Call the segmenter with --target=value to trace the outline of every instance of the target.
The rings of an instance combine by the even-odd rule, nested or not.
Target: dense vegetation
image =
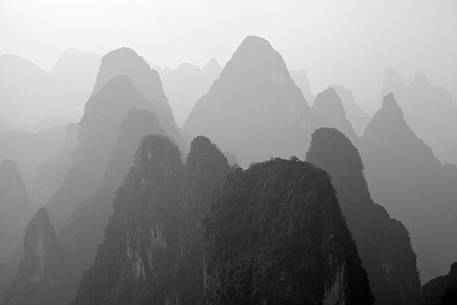
[[[240,169],[230,175],[220,194],[216,199],[205,222],[205,257],[206,263],[205,282],[209,304],[372,304],[373,300],[368,283],[366,272],[362,267],[357,251],[340,210],[329,176],[323,171],[296,159],[290,160],[275,159],[270,161],[256,164],[244,172]]]

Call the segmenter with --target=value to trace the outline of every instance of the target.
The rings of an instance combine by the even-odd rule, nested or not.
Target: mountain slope
[[[335,194],[328,175],[310,164],[294,160],[273,159],[267,162],[255,164],[245,171],[239,170],[228,177],[223,189],[212,205],[211,210],[205,223],[205,284],[210,304],[373,304],[366,274],[362,267],[357,251],[340,210]]]
[[[174,302],[173,273],[171,267],[176,261],[179,250],[178,245],[178,216],[184,185],[185,173],[178,148],[163,136],[145,136],[136,154],[134,163],[124,181],[124,185],[120,188],[114,201],[114,212],[105,231],[105,236],[92,266],[82,279],[74,304],[111,304],[137,304]]]
[[[300,90],[294,83],[280,54],[272,48],[269,42],[259,37],[249,36],[240,45],[222,71],[221,75],[214,83],[208,93],[197,102],[184,126],[184,130],[192,136],[204,135],[212,139],[223,151],[228,150],[237,156],[239,162],[243,165],[275,156],[287,156],[300,154],[306,142],[302,128],[305,117],[309,109]]]
[[[27,222],[31,216],[32,210],[30,199],[27,193],[24,182],[18,170],[17,164],[10,160],[3,160],[0,164],[0,262],[5,262],[10,259],[16,249],[20,244]]]
[[[402,111],[396,102],[393,95],[389,94],[384,99],[382,108],[377,112],[366,129],[360,144],[360,149],[366,169],[366,175],[374,200],[382,203],[392,217],[396,218],[404,224],[410,233],[413,247],[418,257],[418,264],[422,280],[427,280],[445,272],[448,265],[456,259],[457,245],[453,232],[457,229],[456,218],[457,213],[455,204],[457,196],[455,192],[455,186],[451,189],[448,171],[434,155],[431,149],[413,133],[404,119]]]
[[[370,285],[378,305],[411,304],[417,304],[421,295],[421,288],[416,263],[416,257],[413,251],[407,230],[400,222],[391,218],[384,208],[372,201],[363,172],[363,164],[357,149],[346,136],[336,129],[322,128],[315,131],[312,137],[310,149],[307,154],[307,161],[323,169],[332,176],[338,200],[350,230],[356,243],[362,262],[363,267],[367,270]]]
[[[14,279],[10,287],[5,293],[3,303],[5,305],[59,305],[69,300],[65,300],[65,285],[66,279],[65,275],[63,247],[58,239],[45,208],[41,208],[28,224],[24,239],[23,252],[17,275]]]

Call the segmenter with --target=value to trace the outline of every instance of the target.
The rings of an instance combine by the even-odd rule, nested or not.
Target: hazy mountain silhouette
[[[418,257],[418,263],[422,280],[426,280],[443,273],[449,264],[456,259],[457,247],[456,238],[454,233],[457,227],[456,222],[456,200],[455,187],[449,188],[450,182],[442,164],[437,160],[428,146],[414,134],[404,119],[402,111],[396,102],[393,94],[389,94],[384,99],[382,108],[377,112],[365,130],[360,146],[366,169],[367,180],[374,199],[379,202],[388,210],[390,215],[400,220],[409,230],[413,247]]]
[[[362,136],[365,129],[367,125],[370,121],[369,115],[357,105],[354,99],[352,91],[340,85],[334,84],[330,87],[334,88],[339,97],[340,97],[346,112],[346,115],[358,136]]]
[[[336,91],[331,87],[330,87],[317,95],[314,103],[311,109],[311,114],[307,126],[308,131],[311,135],[317,128],[325,127],[336,128],[342,132],[352,140],[356,139],[356,135],[349,120],[346,117],[346,113],[341,100]]]
[[[23,252],[18,271],[9,289],[5,292],[2,305],[25,305],[29,304],[40,305],[59,305],[65,303],[65,288],[66,281],[64,252],[61,244],[58,239],[45,208],[40,208],[36,214],[28,224],[23,243]]]
[[[13,160],[19,164],[19,169],[28,188],[32,185],[35,178],[35,173],[38,166],[43,163],[55,157],[63,143],[65,135],[65,126],[54,127],[54,128],[35,133],[34,132],[12,131],[8,131],[0,132],[0,160],[5,159],[9,159]]]
[[[315,97],[311,90],[310,81],[305,70],[289,70],[290,75],[295,84],[300,88],[303,94],[306,101],[310,106],[314,103]]]
[[[134,155],[143,137],[149,134],[165,134],[156,117],[153,113],[145,110],[132,109],[128,113],[123,121],[113,153],[105,175],[105,181],[103,186],[92,196],[78,205],[72,213],[69,221],[61,230],[60,235],[67,254],[67,258],[69,262],[72,294],[73,297],[78,284],[84,271],[89,268],[95,257],[97,247],[103,240],[103,233],[109,218],[112,214],[112,203],[117,189],[121,186],[123,178],[127,173],[134,160]]]
[[[0,164],[0,262],[4,262],[8,260],[19,245],[28,220],[32,213],[32,209],[29,196],[28,196],[24,182],[18,170],[17,164],[10,160],[3,160]]]
[[[457,108],[454,104],[450,93],[443,87],[437,87],[432,85],[427,78],[424,73],[417,72],[411,83],[406,85],[402,80],[400,75],[392,69],[387,69],[385,73],[385,77],[383,89],[383,94],[390,92],[394,93],[399,104],[403,110],[405,119],[415,134],[431,147],[434,153],[440,160],[451,162],[457,165]]]
[[[68,118],[69,112],[76,108],[82,108],[92,89],[100,60],[100,56],[87,52],[81,52],[74,50],[69,50],[60,57],[51,73],[43,70],[30,61],[13,55],[6,55],[0,56],[0,98],[3,102],[1,111],[3,115],[16,125],[28,125],[49,116],[61,116],[67,123],[75,118]]]
[[[211,58],[204,66],[202,70],[205,76],[207,83],[211,85],[217,78],[219,78],[222,71],[222,68],[218,61],[214,58]]]
[[[112,79],[101,89],[91,96],[86,105],[84,116],[79,124],[78,135],[78,142],[72,156],[72,164],[56,194],[52,197],[48,206],[52,222],[55,224],[57,231],[61,228],[74,208],[81,202],[93,194],[101,187],[104,180],[104,175],[109,161],[109,157],[113,151],[122,121],[129,110],[135,108],[152,110],[152,105],[136,87],[128,76],[119,76]],[[100,68],[104,68],[104,62]]]
[[[302,153],[302,149],[306,142],[302,129],[304,118],[309,109],[300,90],[291,79],[286,66],[280,54],[273,49],[269,42],[259,37],[249,36],[243,41],[224,68],[220,76],[214,83],[208,93],[197,102],[184,126],[185,131],[192,136],[205,135],[212,139],[221,149],[230,151],[237,157],[240,164],[245,165],[253,161],[263,160],[272,156],[287,156]]]
[[[105,231],[104,240],[99,248],[94,262],[83,278],[76,298],[73,304],[138,304],[175,302],[173,282],[173,267],[176,262],[179,251],[178,217],[185,181],[185,171],[178,148],[163,136],[145,136],[135,156],[135,161],[124,181],[124,185],[120,188],[114,201],[114,212]]]
[[[368,274],[370,285],[378,305],[409,304],[417,304],[421,296],[421,288],[416,263],[416,257],[413,251],[407,230],[400,222],[391,218],[383,207],[373,202],[369,193],[368,188],[363,172],[363,164],[357,149],[345,135],[336,129],[322,128],[315,131],[312,137],[310,149],[307,154],[308,161],[325,170],[333,179],[333,184],[344,216],[355,241],[364,267]]]
[[[62,148],[60,150],[54,158],[43,163],[37,167],[34,181],[30,193],[33,203],[38,206],[43,206],[49,202],[49,200],[55,193],[62,183],[65,176],[71,165],[72,159],[72,153],[77,144],[78,124],[68,124],[66,127],[66,133]]]
[[[202,97],[208,90],[212,83],[208,81],[203,72],[200,68],[194,65],[186,63],[182,63],[177,68],[161,74],[163,81],[164,90],[170,102],[171,107],[173,108],[176,119],[179,124],[183,124],[189,115],[193,107],[200,97]]]
[[[72,164],[60,187],[49,203],[49,213],[58,231],[67,220],[70,214],[77,205],[95,193],[103,184],[108,164],[115,145],[122,122],[129,110],[135,108],[148,110],[154,113],[167,134],[174,140],[181,149],[185,149],[185,144],[175,123],[168,103],[162,89],[162,85],[158,73],[150,68],[146,62],[132,50],[127,48],[122,48],[110,52],[103,57],[93,92],[86,105],[84,114],[79,124],[78,143],[72,155]]]
[[[457,298],[457,263],[453,263],[450,268],[448,274],[434,278],[424,285],[423,290],[423,305],[449,305],[456,304]]]
[[[270,161],[256,164],[245,171],[239,170],[228,176],[227,181],[212,205],[211,210],[205,223],[205,284],[209,304],[372,304],[373,302],[365,270],[361,266],[357,251],[343,217],[328,175],[310,164],[299,161],[295,158],[289,161],[276,158]]]

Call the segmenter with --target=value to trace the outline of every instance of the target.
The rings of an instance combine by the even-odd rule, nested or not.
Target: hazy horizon
[[[131,47],[153,65],[174,68],[184,61],[201,66],[214,56],[223,66],[241,41],[248,35],[258,35],[270,41],[283,57],[290,70],[305,69],[311,81],[311,87],[315,94],[334,82],[352,89],[357,102],[365,109],[372,113],[379,106],[381,88],[384,69],[390,66],[399,71],[408,83],[417,71],[424,71],[435,86],[443,86],[453,94],[454,102],[457,98],[457,63],[454,59],[457,49],[457,0],[429,1],[424,0],[386,1],[310,1],[262,1],[261,5],[255,1],[156,1],[57,1],[3,0],[0,4],[0,55],[13,54],[29,59],[45,70],[50,70],[58,58],[65,50],[73,48],[103,55],[107,52],[122,46]]]

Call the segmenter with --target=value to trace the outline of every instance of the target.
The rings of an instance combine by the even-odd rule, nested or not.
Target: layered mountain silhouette
[[[423,305],[449,305],[457,303],[457,263],[453,263],[450,268],[449,272],[445,275],[434,278],[424,285],[423,290]]]
[[[314,103],[315,97],[313,93],[312,93],[310,81],[305,70],[289,70],[290,75],[294,82],[301,90],[307,103],[311,105]]]
[[[113,211],[112,204],[116,191],[122,184],[123,179],[133,162],[135,153],[143,137],[149,134],[166,134],[154,114],[146,110],[131,109],[128,113],[123,121],[113,153],[105,175],[105,181],[103,186],[92,196],[78,205],[72,213],[68,222],[63,227],[60,233],[60,237],[64,246],[69,264],[69,269],[68,276],[71,280],[70,285],[72,296],[73,297],[83,273],[89,268],[95,257],[98,245],[102,243],[104,230]]]
[[[210,304],[372,304],[373,302],[366,273],[362,266],[354,243],[343,217],[329,177],[325,172],[295,158],[289,161],[276,158],[270,161],[256,164],[244,171],[240,169],[229,176],[219,196],[215,199],[205,224],[205,283]]]
[[[65,139],[61,148],[55,157],[39,165],[36,169],[35,179],[30,192],[31,198],[35,205],[39,206],[43,206],[48,203],[50,199],[60,187],[67,172],[70,168],[72,160],[72,153],[77,144],[78,136],[78,124],[73,123],[66,126],[66,130]]]
[[[400,75],[392,69],[386,69],[383,90],[383,95],[393,91],[399,104],[403,110],[405,119],[408,124],[416,135],[426,143],[440,160],[451,162],[457,165],[457,106],[453,103],[451,95],[445,88],[434,86],[427,78],[424,73],[418,72],[411,83],[405,84]]]
[[[50,220],[46,208],[40,208],[36,214],[28,224],[23,243],[23,252],[18,271],[9,289],[5,292],[2,305],[25,305],[29,304],[40,305],[57,305],[65,303],[66,289],[65,285],[66,281],[65,263],[63,247],[59,241]]]
[[[368,186],[363,173],[363,164],[357,149],[345,135],[336,129],[328,128],[322,128],[315,131],[312,137],[310,149],[307,154],[308,161],[323,169],[332,177],[338,200],[343,213],[356,244],[364,267],[368,274],[370,285],[378,305],[409,304],[417,304],[421,296],[421,287],[416,266],[416,257],[413,251],[407,230],[400,222],[391,218],[383,207],[373,202],[369,193]]]
[[[199,67],[188,63],[183,63],[175,69],[166,72],[162,72],[161,76],[163,80],[164,91],[169,99],[171,107],[173,108],[176,120],[179,124],[183,124],[189,115],[194,105],[209,89],[214,79],[209,79]]]
[[[62,146],[65,138],[65,126],[60,126],[38,132],[10,131],[6,131],[0,132],[0,160],[7,159],[13,160],[19,164],[21,174],[28,189],[32,187],[35,179],[35,174],[38,167],[43,163],[55,157],[59,150]]]
[[[317,95],[314,103],[312,107],[307,126],[308,132],[311,134],[317,129],[324,127],[336,128],[342,132],[352,140],[356,139],[356,135],[349,120],[346,117],[346,113],[341,99],[334,88],[330,87]]]
[[[114,213],[109,222],[102,245],[97,252],[97,258],[90,269],[83,278],[74,304],[141,304],[148,301],[165,302],[182,302],[192,304],[202,304],[204,295],[203,282],[204,259],[202,254],[203,242],[202,220],[208,209],[214,192],[221,187],[229,170],[226,158],[207,138],[199,137],[193,140],[185,167],[181,162],[178,150],[168,139],[158,135],[152,135],[144,138],[136,155],[135,162],[117,195],[115,200]],[[115,266],[110,263],[119,260],[125,262]],[[115,243],[120,251],[110,252]],[[136,198],[137,202],[132,205],[131,198]],[[130,284],[119,291],[126,283]],[[155,234],[151,240],[149,234]]]
[[[114,212],[105,231],[104,240],[99,248],[93,265],[83,277],[77,296],[73,304],[136,304],[176,302],[173,284],[173,267],[177,262],[179,250],[178,216],[185,182],[185,171],[178,148],[165,137],[155,135],[144,138],[135,156],[135,161],[124,181],[124,185],[120,188],[114,201]]]
[[[274,50],[267,40],[254,36],[248,36],[240,45],[224,68],[220,76],[214,83],[207,94],[197,102],[184,126],[184,130],[192,136],[204,135],[212,139],[221,149],[230,151],[236,156],[241,165],[246,165],[251,162],[263,160],[275,156],[282,156],[299,155],[306,142],[302,129],[306,115],[309,111],[309,107],[306,103],[300,90],[294,83],[280,54]]]
[[[131,49],[123,48],[112,51],[103,57],[93,94],[86,105],[84,114],[78,126],[78,143],[72,155],[72,164],[60,187],[50,201],[49,205],[49,211],[53,222],[59,231],[67,220],[70,214],[77,205],[95,193],[103,184],[108,164],[115,145],[122,122],[128,111],[134,108],[149,110],[155,114],[166,132],[184,150],[185,144],[174,121],[173,116],[162,89],[160,78],[157,72],[151,69],[147,63]]]
[[[8,261],[20,244],[22,239],[27,222],[32,214],[32,209],[30,199],[27,193],[24,182],[19,172],[17,164],[13,161],[9,160],[3,160],[0,164],[0,262],[4,262]]]
[[[73,113],[77,108],[79,113],[92,90],[100,61],[100,57],[94,53],[69,50],[61,56],[51,72],[46,72],[30,61],[13,55],[0,55],[0,100],[4,101],[1,114],[17,125],[27,125],[51,115],[57,115],[66,118],[66,123],[75,118]]]
[[[360,147],[366,170],[367,180],[371,190],[374,200],[382,203],[392,217],[399,219],[409,230],[413,247],[418,257],[418,263],[422,280],[425,281],[445,272],[448,265],[456,259],[457,245],[455,236],[456,222],[456,198],[455,187],[449,187],[453,183],[449,180],[451,168],[443,166],[426,144],[414,134],[404,119],[402,110],[397,104],[393,94],[389,94],[384,99],[382,108],[377,112],[367,127],[361,140]]]
[[[340,97],[346,112],[346,115],[358,136],[362,136],[367,125],[370,121],[369,115],[363,110],[359,107],[355,101],[352,91],[340,85],[334,84],[330,86],[337,92],[335,93]]]

